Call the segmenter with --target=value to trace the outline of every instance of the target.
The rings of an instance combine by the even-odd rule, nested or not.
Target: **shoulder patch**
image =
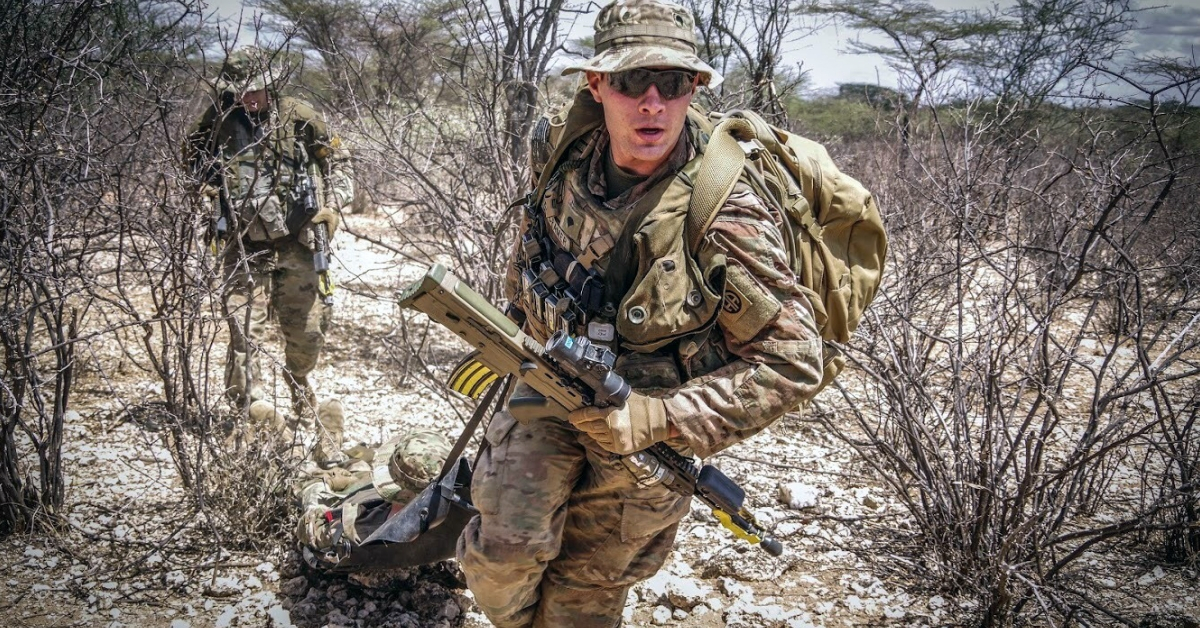
[[[732,264],[727,267],[726,281],[718,318],[721,327],[738,341],[744,343],[750,341],[769,323],[776,318],[782,308],[780,302],[756,281],[745,269],[738,265]]]

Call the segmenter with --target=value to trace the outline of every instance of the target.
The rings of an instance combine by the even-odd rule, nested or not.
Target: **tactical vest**
[[[644,382],[640,387],[670,387],[727,363],[723,347],[709,347],[722,355],[700,361],[708,366],[698,373],[687,367],[715,321],[724,289],[724,257],[720,257],[703,270],[689,252],[683,230],[694,178],[700,165],[705,141],[713,126],[698,112],[690,111],[686,130],[698,155],[676,173],[653,185],[629,206],[615,210],[603,207],[585,186],[587,161],[565,159],[574,144],[597,129],[603,119],[599,107],[584,89],[567,116],[550,122],[551,126],[573,129],[572,137],[554,137],[555,151],[540,154],[537,140],[534,144],[534,159],[554,166],[543,169],[540,183],[524,202],[528,227],[515,256],[520,282],[514,300],[527,317],[526,330],[542,340],[561,327],[610,347],[619,355],[618,370]],[[642,359],[629,353],[667,357],[674,374],[638,372],[649,368]],[[606,220],[606,214],[619,214],[623,220]],[[536,134],[554,133],[543,124]]]
[[[819,331],[826,342],[821,389],[844,367],[844,358],[835,343],[847,343],[880,284],[888,244],[883,222],[871,194],[858,181],[840,172],[821,145],[773,127],[751,111],[712,117],[721,121],[716,127],[707,115],[693,108],[688,111],[689,127],[700,131],[694,142],[698,154],[672,178],[662,182],[638,200],[610,254],[614,261],[607,270],[605,303],[620,303],[609,308],[621,348],[641,353],[667,348],[678,358],[683,380],[698,377],[724,365],[730,357],[719,340],[708,338],[723,296],[738,303],[736,288],[725,295],[725,259],[718,254],[701,270],[695,261],[709,226],[736,185],[747,186],[777,212],[788,257],[801,289],[809,296]],[[571,247],[554,227],[559,200],[550,192],[557,178],[579,166],[563,159],[574,143],[603,124],[603,110],[586,89],[579,91],[570,108],[535,127],[532,153],[538,180],[526,206],[529,224],[557,237],[559,248],[568,250],[556,267],[589,269],[587,245]],[[539,321],[555,321],[537,308],[554,289],[534,281],[522,281],[522,302],[533,305]],[[578,198],[596,204],[585,190]],[[518,254],[518,265],[529,261]]]
[[[228,209],[237,213],[239,224],[247,226],[247,235],[253,241],[272,241],[296,234],[305,221],[293,211],[295,200],[293,190],[296,175],[304,168],[310,158],[311,127],[320,123],[315,111],[302,101],[287,96],[272,103],[264,119],[256,124],[240,107],[221,113],[213,106],[205,113],[201,126],[209,129],[206,154],[216,161]]]

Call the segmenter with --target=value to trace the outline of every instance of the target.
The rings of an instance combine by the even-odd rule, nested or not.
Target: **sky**
[[[793,65],[801,61],[807,71],[811,89],[818,92],[834,90],[839,83],[868,83],[896,87],[896,77],[879,56],[849,53],[850,44],[859,34],[848,29],[830,26],[789,43],[785,50],[784,59]],[[1128,44],[1133,53],[1144,56],[1151,55],[1200,59],[1200,0],[1132,0],[1133,4],[1144,9],[1138,15],[1139,29],[1133,33]],[[209,10],[235,26],[240,14],[243,25],[239,43],[253,41],[254,11],[243,6],[243,0],[205,0]],[[935,7],[944,10],[971,10],[1016,4],[1011,0],[926,0]],[[571,32],[573,36],[587,34],[594,20],[594,12],[579,20]]]
[[[827,88],[842,83],[876,83],[895,88],[895,76],[879,56],[849,54],[850,43],[861,34],[844,28],[828,27],[797,43],[792,53],[804,62],[804,66],[809,72],[814,88]],[[1138,14],[1139,29],[1132,33],[1128,44],[1130,51],[1140,56],[1155,55],[1170,57],[1200,58],[1200,0],[1181,0],[1150,2],[1143,0],[1134,0],[1134,6],[1148,7]],[[1009,1],[994,2],[990,0],[929,0],[929,4],[941,10],[983,10],[993,6],[1011,6],[1017,3]]]

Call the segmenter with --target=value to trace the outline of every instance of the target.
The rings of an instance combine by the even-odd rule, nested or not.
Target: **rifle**
[[[318,292],[322,298],[322,302],[326,305],[333,305],[333,298],[334,284],[329,272],[329,247],[328,243],[329,233],[327,223],[311,225],[314,246],[313,261],[314,269],[318,277]]]
[[[616,358],[610,350],[593,344],[586,338],[569,336],[564,329],[554,333],[544,346],[520,330],[516,324],[439,263],[400,294],[400,306],[417,310],[454,332],[476,350],[451,374],[451,388],[474,397],[501,374],[514,374],[549,401],[570,412],[591,405],[602,407],[623,405],[632,389],[612,368]],[[620,459],[635,476],[642,487],[661,483],[682,495],[695,496],[712,509],[715,518],[738,538],[760,546],[772,556],[780,556],[784,546],[759,526],[744,504],[746,491],[712,465],[697,466],[662,442]]]
[[[307,221],[317,214],[320,209],[320,205],[314,172],[316,165],[315,160],[309,158],[301,143],[297,140],[297,152],[305,156],[305,170],[297,174],[293,193],[299,212],[291,212],[299,216],[301,220]],[[329,271],[329,232],[327,224],[309,224],[313,245],[313,264],[318,280],[318,291],[325,305],[332,305],[333,301],[334,284]]]

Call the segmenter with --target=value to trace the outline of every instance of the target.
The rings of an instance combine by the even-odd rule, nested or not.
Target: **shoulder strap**
[[[718,210],[730,195],[745,166],[746,154],[737,137],[754,137],[753,127],[745,119],[729,117],[720,122],[713,131],[706,148],[695,179],[689,204],[685,232],[689,249],[695,256],[701,243]]]
[[[535,204],[539,202],[553,174],[569,147],[578,139],[603,124],[603,109],[592,97],[586,86],[578,91],[573,102],[568,111],[563,134],[554,145],[552,152],[541,172],[531,197]]]

